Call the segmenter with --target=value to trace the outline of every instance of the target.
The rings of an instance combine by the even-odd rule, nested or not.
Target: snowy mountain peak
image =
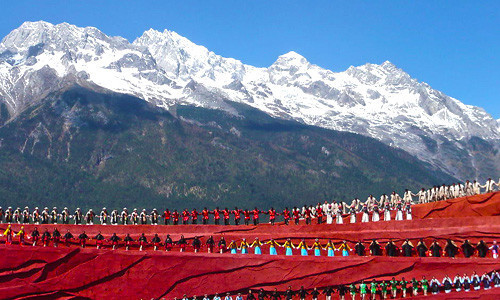
[[[415,79],[389,61],[352,67],[343,72],[333,72],[308,62],[306,58],[293,51],[281,55],[269,68],[257,68],[235,59],[222,57],[173,31],[149,29],[132,43],[121,37],[110,37],[93,27],[82,28],[65,23],[55,25],[42,21],[24,23],[4,38],[0,44],[0,101],[5,103],[13,117],[31,104],[42,99],[45,95],[73,83],[86,83],[122,93],[134,95],[165,108],[181,103],[232,111],[226,100],[248,104],[271,115],[321,127],[358,133],[378,139],[392,146],[402,148],[452,175],[463,177],[463,172],[479,172],[477,149],[466,149],[466,140],[476,137],[493,142],[493,149],[500,149],[500,124],[481,108],[470,106],[448,96]],[[498,162],[493,166],[500,166],[499,154],[478,160]],[[464,161],[457,162],[457,155]]]

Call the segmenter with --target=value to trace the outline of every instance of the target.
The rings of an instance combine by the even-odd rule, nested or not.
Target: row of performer
[[[382,246],[375,238],[368,244],[361,241],[353,245],[345,241],[337,244],[328,239],[324,244],[317,238],[309,246],[307,241],[303,239],[295,245],[293,241],[289,238],[282,243],[272,239],[265,241],[256,238],[250,243],[244,238],[238,243],[233,240],[227,242],[223,236],[217,241],[211,236],[203,242],[201,238],[196,236],[190,242],[182,234],[179,240],[175,241],[168,234],[164,241],[156,234],[149,240],[144,233],[135,241],[129,234],[122,238],[115,234],[106,239],[100,232],[93,239],[96,243],[96,247],[99,249],[108,245],[115,249],[123,247],[127,250],[134,246],[138,246],[140,251],[150,246],[155,250],[162,250],[171,251],[177,246],[182,253],[190,246],[194,252],[198,252],[205,248],[207,252],[228,252],[234,254],[248,254],[250,249],[253,248],[253,253],[258,255],[263,254],[263,246],[268,246],[269,255],[278,255],[278,248],[285,248],[285,255],[293,255],[293,249],[299,250],[301,256],[308,256],[310,253],[315,256],[335,256],[336,252],[343,256],[348,256],[353,253],[359,256],[365,256],[369,255],[376,256],[386,255],[391,257],[398,256],[411,257],[415,255],[421,257],[439,257],[444,256],[454,258],[460,253],[467,258],[477,255],[479,257],[486,257],[490,250],[493,258],[498,258],[500,248],[495,240],[489,245],[481,240],[478,244],[473,244],[467,239],[459,246],[449,238],[443,246],[435,239],[428,247],[422,238],[415,247],[409,239],[405,240],[400,246],[390,240]],[[84,231],[76,237],[68,230],[63,236],[56,227],[52,233],[47,229],[41,234],[36,228],[28,235],[22,227],[18,232],[14,232],[9,226],[2,235],[5,236],[7,245],[13,244],[15,235],[19,238],[19,244],[23,245],[27,244],[47,246],[52,242],[56,248],[61,242],[68,246],[76,240],[84,248],[90,238]]]
[[[32,211],[27,207],[14,209],[10,206],[4,211],[0,206],[0,222],[13,223],[54,224],[58,223],[69,224],[71,219],[76,224],[93,224],[97,217],[101,224],[124,224],[149,224],[158,225],[163,218],[163,224],[197,224],[200,218],[202,224],[208,224],[210,219],[213,215],[213,224],[237,225],[242,224],[259,224],[261,214],[269,215],[269,222],[274,225],[277,216],[282,216],[285,224],[293,220],[297,225],[302,218],[309,225],[314,218],[319,223],[343,223],[343,217],[350,216],[349,223],[356,223],[356,213],[363,213],[361,220],[363,222],[384,220],[388,222],[392,218],[391,211],[396,211],[394,218],[398,220],[411,219],[411,205],[425,203],[478,194],[482,192],[493,192],[495,188],[500,189],[500,178],[498,183],[489,178],[483,186],[476,181],[461,183],[454,183],[450,185],[435,186],[427,190],[423,188],[416,193],[406,189],[402,197],[394,191],[390,195],[384,194],[378,199],[371,195],[364,202],[357,198],[353,199],[350,204],[338,201],[319,203],[315,205],[305,205],[300,208],[296,207],[290,210],[286,208],[282,211],[278,211],[273,208],[267,210],[253,209],[226,208],[221,210],[218,206],[212,210],[205,208],[200,211],[196,209],[173,210],[165,209],[162,213],[156,209],[148,212],[144,208],[141,212],[135,208],[130,211],[124,207],[120,213],[117,209],[109,211],[104,207],[98,215],[91,208],[85,213],[79,208],[72,212],[66,207],[60,211],[55,207],[50,211],[46,206],[43,210],[37,207]]]
[[[245,298],[240,292],[235,296],[234,300],[264,300],[268,299],[273,300],[290,300],[297,299],[304,300],[308,299],[317,300],[324,297],[325,300],[331,300],[336,293],[340,299],[344,299],[348,294],[352,300],[359,299],[363,300],[368,299],[376,300],[378,296],[382,299],[393,298],[405,298],[408,296],[421,296],[436,295],[440,293],[463,292],[477,291],[482,289],[487,290],[494,288],[500,288],[500,274],[495,270],[490,273],[484,273],[480,276],[474,271],[470,276],[457,274],[453,279],[447,275],[440,281],[436,277],[432,277],[429,281],[424,275],[420,281],[415,278],[407,281],[403,276],[399,281],[394,277],[390,280],[379,280],[363,281],[346,285],[330,286],[308,290],[302,286],[299,290],[293,290],[290,285],[285,291],[278,291],[276,287],[271,291],[266,291],[262,288],[256,292],[249,290]],[[184,295],[181,300],[233,300],[231,293],[227,293],[222,297],[216,293],[212,298],[207,295],[199,298],[195,295],[191,297]]]

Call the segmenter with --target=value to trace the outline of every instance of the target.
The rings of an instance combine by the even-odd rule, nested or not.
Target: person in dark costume
[[[226,252],[227,248],[227,244],[225,239],[224,236],[222,236],[218,243],[219,252],[222,253]]]
[[[192,244],[194,251],[194,253],[198,253],[200,250],[201,246],[201,242],[199,238],[200,237],[195,236],[193,240]]]
[[[53,241],[54,243],[54,247],[58,247],[61,237],[61,235],[57,228],[55,228],[52,234]]]
[[[404,257],[411,257],[413,252],[414,247],[411,242],[407,239],[406,239],[401,248],[402,248],[402,252]]]
[[[214,242],[213,236],[210,236],[206,241],[207,251],[208,253],[212,253],[214,249],[215,245],[215,240]]]
[[[458,247],[451,239],[448,239],[444,249],[447,256],[451,258],[455,258],[455,257],[457,253],[459,248]]]
[[[431,245],[429,249],[430,249],[432,257],[441,257],[442,248],[436,240],[434,240],[434,241]]]
[[[154,252],[155,251],[157,251],[161,243],[161,240],[159,236],[157,235],[159,234],[155,234],[155,235],[151,241],[151,242],[153,245]]]
[[[132,236],[131,238],[130,233],[129,235],[128,233],[124,239],[125,244],[127,252],[129,250],[130,246],[133,241]]]
[[[83,233],[80,234],[78,238],[79,240],[80,246],[83,248],[85,248],[86,244],[86,242],[88,238],[88,237],[84,230]]]
[[[146,237],[144,233],[142,233],[138,240],[140,247],[139,246],[139,251],[142,251],[147,244],[148,242]]]
[[[427,246],[426,246],[424,241],[422,240],[424,239],[420,239],[420,240],[416,247],[417,253],[419,257],[425,257],[428,250]]]
[[[93,238],[96,240],[96,248],[99,249],[102,247],[103,247],[104,241],[105,240],[103,234],[102,236],[101,232],[97,232],[99,233]]]
[[[186,246],[187,246],[187,242],[183,235],[182,234],[178,242],[177,243],[180,247],[180,252],[185,252]]]
[[[465,240],[461,246],[462,252],[464,255],[464,257],[468,258],[472,256],[474,252],[474,247],[470,244],[469,240]]]
[[[369,247],[371,255],[374,256],[381,256],[382,254],[381,247],[379,243],[374,239],[373,240]]]
[[[63,239],[64,237],[65,246],[68,247],[70,246],[71,241],[74,237],[72,233],[68,230],[67,231],[64,236]]]
[[[488,251],[488,247],[486,243],[482,240],[477,244],[476,249],[478,253],[478,256],[482,258],[486,257]]]
[[[40,234],[37,228],[38,227],[35,227],[31,234],[31,238],[33,239],[33,246],[36,246],[40,236]]]
[[[43,233],[41,238],[43,246],[44,247],[50,246],[49,245],[51,237],[51,235],[48,230],[47,228],[44,233]]]
[[[397,249],[396,245],[391,241],[393,240],[388,240],[390,241],[386,244],[385,248],[387,256],[394,257],[396,256]]]
[[[171,251],[173,247],[174,244],[172,239],[168,233],[167,236],[165,240],[165,251]]]
[[[355,253],[359,256],[363,256],[367,255],[365,253],[365,247],[360,240],[355,246]]]
[[[109,239],[112,244],[112,249],[115,250],[117,248],[118,244],[121,239],[121,238],[116,235],[116,233],[112,233],[114,234],[109,238],[111,239]]]

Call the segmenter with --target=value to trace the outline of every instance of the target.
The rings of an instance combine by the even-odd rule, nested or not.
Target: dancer
[[[265,242],[265,244],[269,244],[269,254],[272,255],[277,255],[277,252],[276,247],[281,247],[281,245],[275,241],[275,240],[271,238],[268,242]]]
[[[126,250],[127,252],[130,248],[132,242],[134,241],[130,235],[130,234],[127,233],[126,237],[124,239],[125,244],[126,248]]]
[[[156,251],[157,251],[160,246],[161,242],[161,240],[158,234],[155,234],[152,240],[151,241],[152,245],[153,243],[153,250]]]
[[[263,254],[262,253],[261,248],[263,244],[261,242],[258,237],[256,237],[252,244],[249,246],[254,248],[254,254],[259,255]]]
[[[353,250],[349,247],[349,246],[345,240],[344,240],[337,250],[340,250],[342,254],[342,256],[347,257],[345,256],[349,256],[349,252]]]

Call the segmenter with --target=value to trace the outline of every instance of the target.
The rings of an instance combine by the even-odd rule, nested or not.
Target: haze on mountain
[[[431,88],[428,84],[419,81],[387,61],[380,65],[368,64],[336,73],[312,64],[298,53],[290,52],[281,56],[268,68],[253,67],[231,58],[224,58],[171,31],[161,32],[151,29],[131,43],[122,37],[111,37],[92,27],[81,28],[65,23],[55,25],[42,21],[24,23],[4,38],[0,44],[0,123],[13,123],[29,108],[42,103],[49,95],[76,85],[101,93],[110,91],[134,96],[173,113],[180,104],[223,111],[235,117],[241,117],[234,103],[245,104],[277,118],[335,130],[356,133],[376,139],[390,146],[402,149],[430,164],[431,169],[442,171],[458,179],[480,179],[500,175],[500,138],[499,123],[481,108],[468,105]]]

